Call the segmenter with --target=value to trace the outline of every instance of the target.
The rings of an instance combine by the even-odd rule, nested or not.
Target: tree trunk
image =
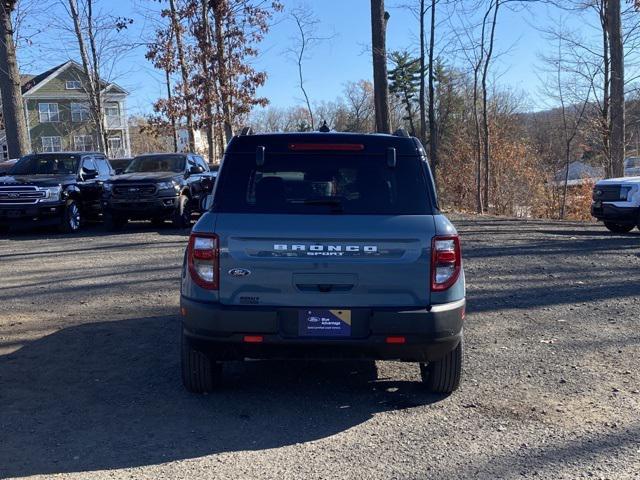
[[[602,108],[600,122],[600,132],[604,159],[603,164],[606,176],[611,178],[612,172],[611,165],[610,142],[610,83],[611,79],[610,68],[609,43],[609,31],[606,7],[607,0],[600,0],[599,12],[602,32],[603,50],[603,95]]]
[[[209,55],[205,54],[211,51],[209,16],[209,7],[208,0],[202,0],[201,8],[202,22],[200,35],[201,51],[202,75],[205,80],[203,87],[204,103],[205,110],[204,121],[206,132],[208,151],[208,162],[213,165],[214,154],[213,108],[211,79],[213,72],[208,63]]]
[[[224,132],[225,136],[224,141],[225,146],[233,136],[232,106],[231,101],[230,83],[226,61],[224,31],[224,14],[227,7],[226,0],[210,0],[213,8],[214,18],[214,32],[216,47],[216,61],[218,69],[219,94],[222,111]]]
[[[613,177],[624,177],[625,135],[625,110],[624,87],[624,53],[621,22],[620,0],[607,0],[607,19],[609,30],[609,37],[611,68],[611,121],[610,148],[612,172]]]
[[[87,32],[92,60],[93,66],[92,70],[93,78],[93,82],[96,87],[95,92],[96,116],[98,135],[101,135],[98,144],[102,151],[109,157],[108,134],[107,127],[105,124],[105,119],[103,106],[102,89],[100,78],[100,66],[98,60],[98,52],[95,39],[93,20],[93,0],[87,0],[87,23],[88,27]]]
[[[386,28],[389,17],[389,13],[384,11],[384,0],[371,0],[372,43],[374,88],[374,97],[376,124],[376,129],[378,133],[391,133],[388,94],[388,80],[386,46]]]
[[[178,153],[178,143],[176,121],[175,116],[171,112],[169,115],[170,119],[173,143],[174,153]],[[167,91],[167,96],[169,104],[171,106],[172,99],[171,82],[169,70],[165,70],[165,79]]]
[[[435,81],[434,76],[434,54],[435,32],[436,4],[436,0],[431,0],[430,42],[429,51],[429,145],[431,169],[434,180],[437,186],[436,168],[438,163],[437,148],[437,125],[435,115],[435,90],[434,85]]]
[[[427,141],[426,128],[427,128],[426,121],[426,108],[425,77],[426,69],[425,54],[425,0],[420,0],[419,6],[420,10],[419,16],[420,24],[420,82],[419,101],[420,123],[420,140],[425,146]]]
[[[181,73],[183,94],[185,102],[186,127],[188,131],[189,150],[195,153],[195,136],[192,110],[190,102],[189,73],[186,63],[182,38],[181,26],[178,17],[175,5],[175,0],[169,0],[172,26],[175,36],[176,44],[178,55],[178,61]]]
[[[484,64],[482,79],[483,126],[484,144],[484,175],[485,179],[484,202],[485,209],[489,210],[491,173],[490,166],[490,138],[488,112],[488,102],[487,83],[489,67],[493,51],[496,24],[500,0],[495,0],[494,12],[489,40],[489,45]]]
[[[0,4],[0,65],[4,66],[0,71],[0,90],[2,101],[2,110],[9,158],[17,158],[26,154],[31,150],[29,141],[21,90],[20,78],[15,49],[11,14],[16,2],[5,1]]]

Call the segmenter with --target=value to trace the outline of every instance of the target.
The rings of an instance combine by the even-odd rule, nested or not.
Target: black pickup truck
[[[121,228],[131,219],[151,220],[155,225],[159,225],[170,219],[176,228],[185,228],[191,224],[192,213],[201,211],[200,202],[212,189],[216,174],[210,170],[208,165],[201,156],[189,153],[172,153],[170,154],[147,154],[135,157],[121,175],[117,175],[104,185],[103,205],[107,227],[113,230]]]
[[[104,154],[84,152],[60,152],[58,153],[40,153],[24,156],[13,166],[5,176],[0,176],[0,226],[5,228],[22,224],[45,224],[57,226],[62,232],[74,232],[80,228],[85,218],[98,218],[101,212],[102,185],[115,173]]]

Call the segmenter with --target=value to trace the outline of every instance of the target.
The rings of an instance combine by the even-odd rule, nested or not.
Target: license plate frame
[[[326,309],[310,308],[298,310],[298,332],[300,337],[333,338],[348,338],[352,336],[352,311],[349,309]]]

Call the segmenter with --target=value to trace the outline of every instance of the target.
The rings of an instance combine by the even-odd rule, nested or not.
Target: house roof
[[[61,71],[72,66],[82,70],[82,66],[73,60],[69,60],[65,62],[49,69],[37,75],[21,75],[22,93],[25,94],[33,90],[38,88],[57,76]],[[129,93],[125,89],[114,83],[109,83],[102,81],[101,83],[103,90],[114,89],[125,94]]]
[[[65,62],[37,75],[21,75],[22,92],[23,94],[27,92],[37,85],[41,83],[50,76],[58,70],[64,66],[69,62]],[[23,79],[26,80],[23,83]]]

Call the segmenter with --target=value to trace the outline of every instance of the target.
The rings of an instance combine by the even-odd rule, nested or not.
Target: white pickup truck
[[[593,193],[593,201],[591,209],[592,216],[603,222],[606,228],[615,233],[628,233],[636,226],[640,227],[640,176],[600,180],[595,186]]]

